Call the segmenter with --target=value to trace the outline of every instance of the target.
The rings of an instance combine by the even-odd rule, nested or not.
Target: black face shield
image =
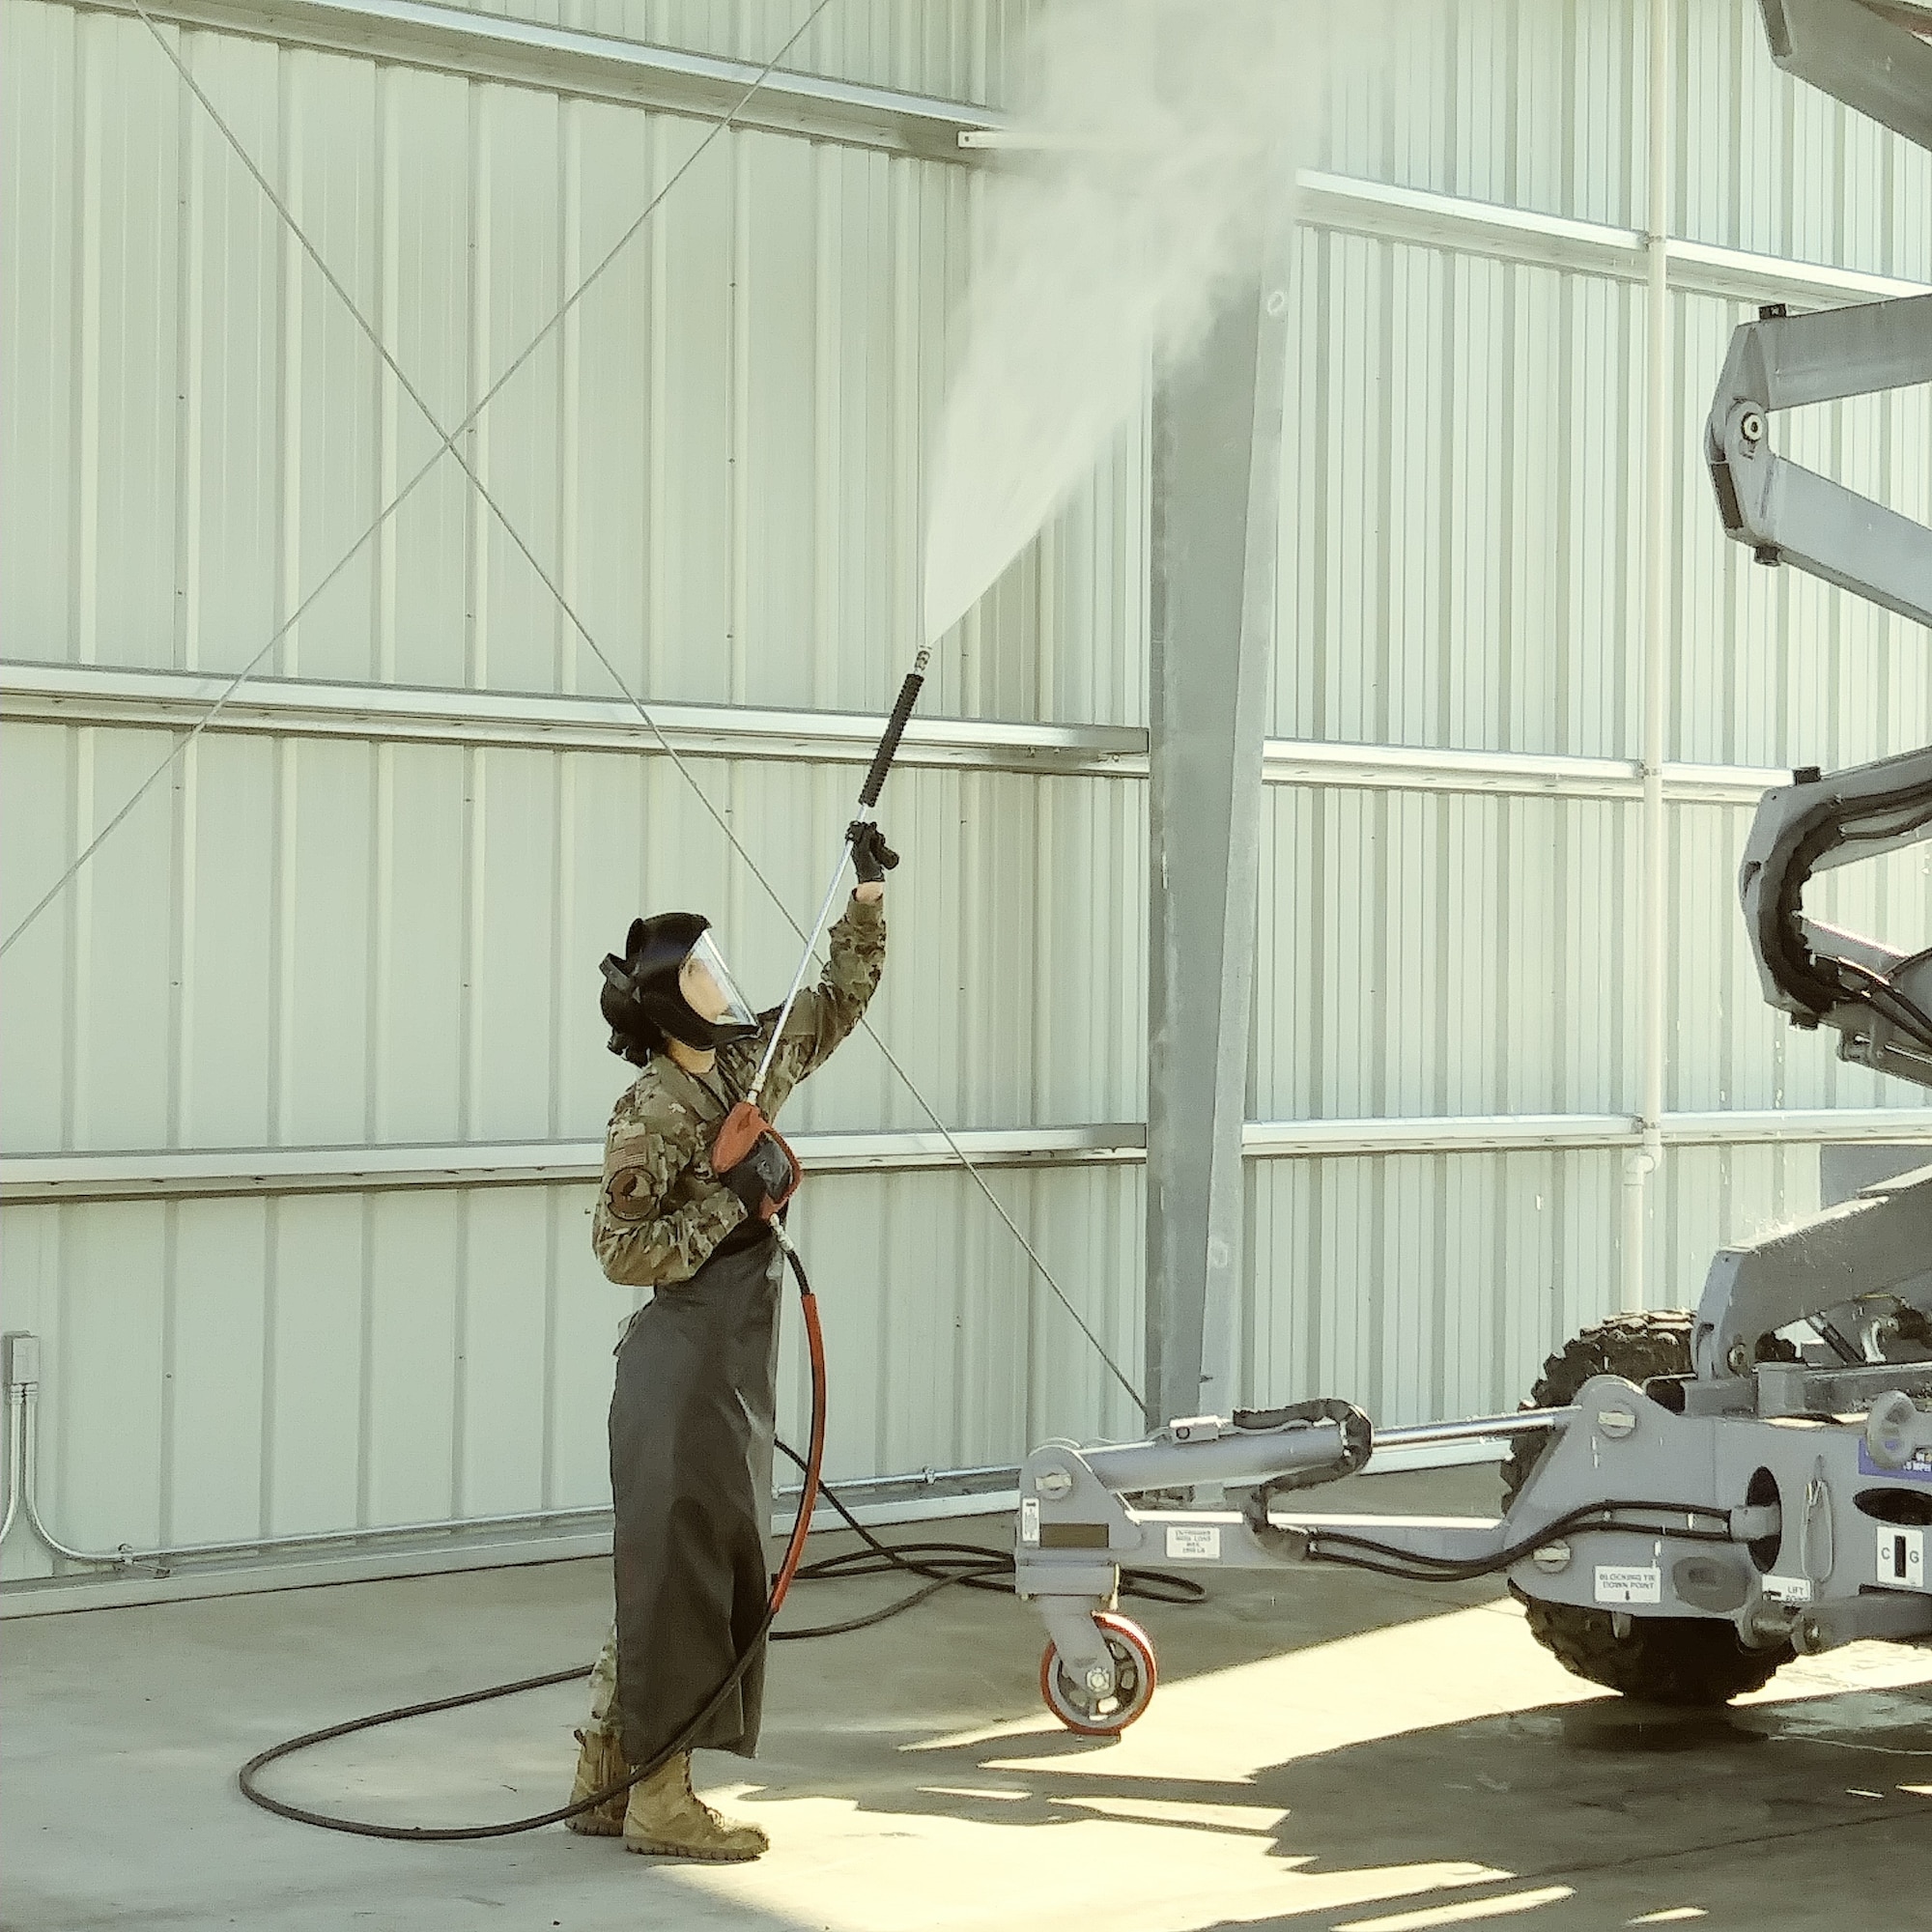
[[[713,1049],[755,1035],[758,1025],[709,930],[709,921],[697,914],[669,913],[633,921],[624,956],[607,955],[603,961],[602,1013],[611,1028],[611,1051],[640,1065],[669,1037],[696,1050]]]

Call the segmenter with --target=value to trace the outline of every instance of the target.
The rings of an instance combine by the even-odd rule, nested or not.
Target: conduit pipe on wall
[[[110,1550],[87,1550],[71,1546],[47,1527],[37,1502],[38,1385],[27,1383],[9,1386],[9,1496],[0,1540],[3,1544],[22,1513],[28,1530],[51,1555],[66,1561],[112,1570],[154,1569],[164,1573],[179,1563],[445,1537],[513,1528],[542,1528],[573,1523],[602,1525],[611,1517],[609,1507],[587,1506],[428,1520],[410,1523],[142,1548],[123,1544]],[[1012,1485],[1018,1470],[1011,1464],[924,1471],[905,1476],[864,1479],[838,1486],[844,1495],[911,1488],[948,1493],[954,1490]],[[794,1486],[775,1492],[778,1501],[795,1498],[801,1492]]]
[[[113,1569],[155,1568],[164,1570],[179,1562],[231,1556],[261,1555],[331,1546],[348,1546],[374,1541],[420,1538],[462,1531],[538,1526],[609,1517],[611,1511],[593,1507],[539,1511],[384,1526],[146,1548],[122,1545],[111,1550],[86,1550],[69,1545],[46,1526],[37,1503],[37,1390],[27,1389],[20,1409],[24,1420],[15,1444],[17,1485],[28,1528],[49,1553],[64,1560]]]
[[[0,1546],[11,1534],[18,1512],[22,1492],[22,1455],[24,1390],[12,1387],[8,1389],[8,1493],[4,1522],[0,1527]]]
[[[1666,824],[1663,781],[1667,722],[1669,508],[1672,492],[1668,277],[1668,109],[1670,0],[1649,0],[1646,445],[1642,737],[1639,763],[1642,783],[1640,867],[1640,1144],[1624,1157],[1620,1307],[1630,1313],[1645,1307],[1650,1184],[1662,1165],[1666,1039],[1667,970]]]

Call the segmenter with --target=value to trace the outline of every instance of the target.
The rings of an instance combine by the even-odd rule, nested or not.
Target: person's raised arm
[[[876,823],[859,822],[848,832],[858,882],[845,912],[829,933],[828,963],[816,987],[801,995],[793,1009],[779,1055],[788,1079],[794,1083],[818,1067],[858,1024],[878,984],[885,958],[886,929],[883,906],[885,872],[899,863]]]

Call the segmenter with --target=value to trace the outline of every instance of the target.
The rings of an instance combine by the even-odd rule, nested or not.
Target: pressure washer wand
[[[755,1075],[743,1104],[755,1109],[787,1022],[801,991],[840,887],[854,829],[871,820],[907,724],[920,696],[930,656],[930,647],[922,647],[905,678],[875,753],[859,796],[859,811],[849,827],[818,912]]]

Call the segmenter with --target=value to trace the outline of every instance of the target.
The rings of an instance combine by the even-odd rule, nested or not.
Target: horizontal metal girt
[[[1743,325],[1735,332],[1706,426],[1705,452],[1726,534],[1752,547],[1760,561],[1788,563],[1922,624],[1932,625],[1932,530],[1773,451],[1769,418],[1781,410],[1932,383],[1932,294],[1791,317],[1772,316]]]

